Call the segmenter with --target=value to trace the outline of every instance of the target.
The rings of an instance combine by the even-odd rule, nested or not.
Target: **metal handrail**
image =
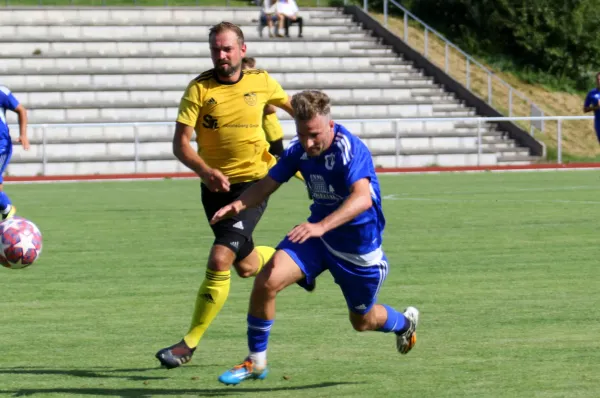
[[[387,29],[388,23],[388,2],[399,9],[404,12],[403,21],[404,28],[403,37],[404,42],[409,45],[408,41],[409,31],[408,27],[409,23],[409,17],[413,19],[421,25],[424,29],[424,35],[425,47],[423,52],[425,57],[428,58],[428,43],[429,31],[436,36],[445,44],[445,53],[444,68],[446,73],[449,74],[449,53],[451,48],[466,58],[466,83],[467,89],[471,90],[471,84],[470,73],[471,65],[475,65],[484,71],[488,75],[487,90],[487,98],[488,104],[493,105],[492,79],[494,79],[508,89],[508,111],[509,117],[513,116],[513,98],[515,95],[527,103],[531,110],[531,115],[545,115],[544,111],[536,104],[521,92],[517,90],[490,70],[449,40],[436,30],[428,25],[395,0],[384,0],[384,7],[383,11],[384,17],[384,25]],[[544,130],[543,119],[540,120],[543,121],[535,126],[542,131]],[[369,12],[365,1],[363,7],[365,12]]]

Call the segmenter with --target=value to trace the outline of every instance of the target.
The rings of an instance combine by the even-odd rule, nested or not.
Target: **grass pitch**
[[[235,396],[328,397],[595,397],[600,389],[600,288],[599,253],[600,173],[592,171],[565,172],[452,174],[381,176],[387,225],[384,245],[392,267],[379,301],[400,308],[413,304],[422,311],[416,347],[407,356],[396,354],[393,335],[354,332],[349,324],[344,299],[329,275],[324,274],[312,295],[293,285],[279,296],[277,318],[270,337],[270,375],[264,382],[247,382],[234,388],[219,385],[217,376],[247,355],[245,315],[252,281],[233,277],[229,300],[205,336],[191,363],[171,372],[158,368],[154,352],[179,340],[187,330],[197,289],[203,278],[207,253],[213,238],[200,205],[198,181],[184,180],[23,185],[7,183],[5,188],[22,215],[34,221],[44,234],[44,250],[38,263],[25,270],[0,269],[0,396],[96,396],[119,397]],[[300,182],[292,181],[275,194],[255,235],[256,243],[275,245],[286,232],[308,214],[306,193]]]

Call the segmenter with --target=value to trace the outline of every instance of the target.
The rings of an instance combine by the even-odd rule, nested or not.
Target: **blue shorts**
[[[377,300],[377,296],[388,272],[388,266],[387,259],[384,255],[380,263],[372,266],[359,266],[332,255],[319,238],[312,238],[301,244],[291,242],[286,238],[278,245],[277,249],[285,251],[295,262],[305,275],[309,283],[313,281],[324,271],[328,269],[341,289],[350,311],[360,314],[368,313]]]
[[[3,175],[11,159],[12,155],[12,144],[10,144],[0,149],[0,184],[4,183],[3,182]]]

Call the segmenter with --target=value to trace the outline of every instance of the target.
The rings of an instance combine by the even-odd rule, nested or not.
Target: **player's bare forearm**
[[[351,193],[338,209],[322,220],[318,223],[324,230],[326,232],[336,228],[350,221],[373,206],[370,190],[370,181],[365,178],[354,183],[351,188]]]
[[[28,121],[27,110],[24,106],[20,104],[15,110],[18,116],[19,130],[20,137],[25,138],[27,138],[27,127]]]
[[[256,207],[257,206],[264,202],[264,200],[277,190],[281,184],[277,182],[268,175],[261,180],[244,191],[240,196],[238,200],[241,204],[243,209]]]
[[[276,113],[276,108],[272,105],[266,105],[264,109],[263,113],[265,116],[268,115],[275,113]]]
[[[173,153],[179,161],[198,175],[202,177],[208,169],[207,165],[190,144],[193,132],[193,127],[177,122],[173,142]]]

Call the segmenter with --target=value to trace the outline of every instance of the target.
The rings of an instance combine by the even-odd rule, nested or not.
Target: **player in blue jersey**
[[[600,72],[596,74],[596,81],[597,87],[591,90],[587,95],[584,104],[584,113],[593,111],[595,116],[594,123],[595,130],[599,144],[600,142],[600,80]]]
[[[325,270],[329,270],[340,287],[348,305],[350,321],[356,331],[395,332],[397,350],[404,355],[416,344],[416,330],[419,314],[417,308],[409,307],[402,313],[386,305],[376,304],[378,293],[388,273],[388,261],[382,249],[382,235],[385,225],[378,180],[369,150],[362,141],[331,119],[329,97],[320,91],[304,91],[293,96],[291,103],[295,114],[297,138],[292,141],[277,163],[265,178],[245,191],[239,199],[219,210],[210,222],[214,223],[237,214],[245,209],[257,206],[299,170],[306,181],[313,198],[308,221],[293,228],[277,247],[277,252],[256,278],[250,300],[249,312],[247,316],[249,355],[243,362],[222,374],[218,380],[225,384],[237,384],[248,379],[264,379],[268,373],[266,354],[269,335],[275,316],[275,300],[277,293],[286,287],[305,278],[310,282]]]
[[[20,130],[18,140],[22,145],[25,150],[29,150],[29,142],[27,136],[27,110],[15,97],[7,87],[0,85],[0,213],[3,220],[12,217],[16,212],[16,207],[12,205],[10,198],[3,192],[3,175],[10,161],[12,154],[12,141],[9,132],[8,123],[6,119],[6,110],[10,110],[14,112],[18,115],[18,121]]]

